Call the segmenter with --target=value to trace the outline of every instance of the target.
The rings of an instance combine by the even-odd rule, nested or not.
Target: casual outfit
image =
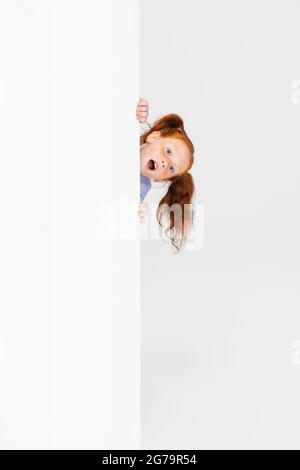
[[[147,176],[140,175],[140,202],[142,202],[147,194],[151,187],[151,182],[150,178],[146,177]]]

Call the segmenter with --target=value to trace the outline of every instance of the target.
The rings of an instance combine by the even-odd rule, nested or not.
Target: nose
[[[167,163],[165,159],[164,160],[163,158],[162,163],[164,169],[167,165]]]

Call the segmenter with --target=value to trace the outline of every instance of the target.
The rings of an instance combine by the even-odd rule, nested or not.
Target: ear
[[[161,135],[160,131],[153,131],[152,133],[147,136],[146,141],[147,143],[152,142],[161,137]]]

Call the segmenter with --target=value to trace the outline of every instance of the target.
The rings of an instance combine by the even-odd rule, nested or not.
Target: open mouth
[[[150,159],[147,164],[147,168],[153,171],[157,168],[157,163],[152,159]]]

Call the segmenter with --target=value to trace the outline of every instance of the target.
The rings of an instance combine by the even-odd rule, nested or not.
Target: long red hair
[[[183,174],[167,178],[170,183],[167,192],[160,201],[156,213],[157,220],[160,226],[160,234],[163,228],[164,233],[171,242],[173,247],[179,252],[192,228],[194,216],[194,212],[192,204],[192,199],[195,189],[193,178],[189,171],[194,162],[194,147],[185,130],[183,120],[178,114],[167,114],[156,120],[147,131],[142,133],[140,137],[140,145],[146,143],[147,136],[155,131],[159,131],[162,137],[168,136],[179,139],[185,142],[190,151],[190,162],[188,167]],[[168,215],[169,227],[164,228],[163,217]]]

